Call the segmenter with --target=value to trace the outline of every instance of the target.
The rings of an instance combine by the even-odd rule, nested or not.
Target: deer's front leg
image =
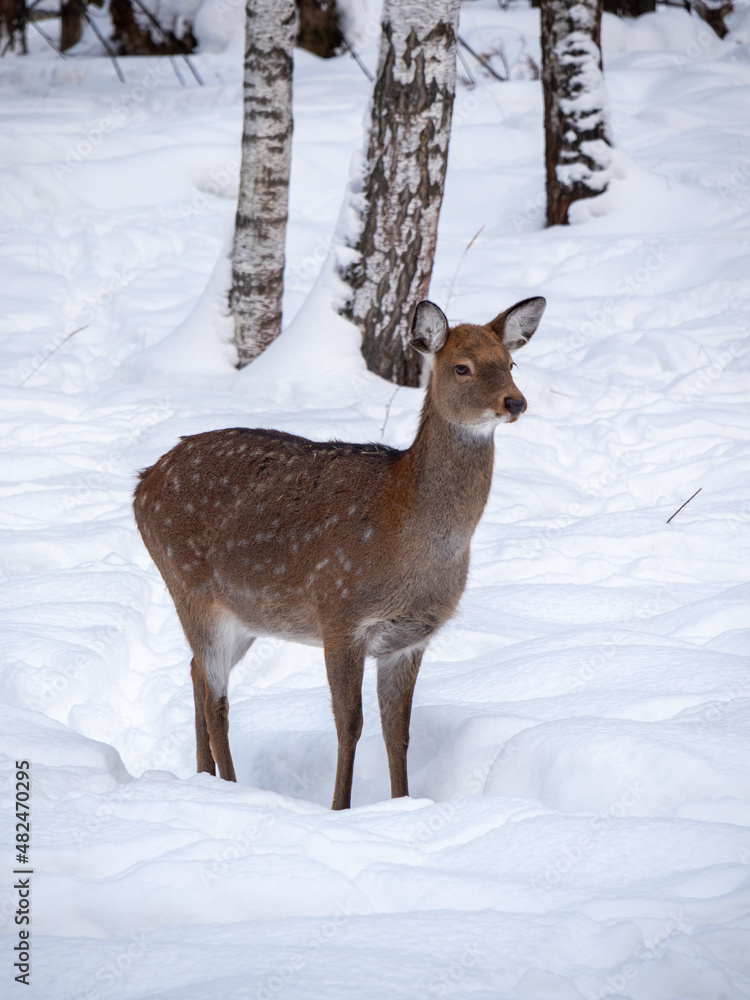
[[[409,740],[409,728],[413,693],[424,650],[412,650],[380,657],[377,661],[377,688],[383,734],[388,757],[392,797],[408,796],[407,755]]]
[[[354,760],[356,748],[362,729],[362,716],[361,693],[364,665],[364,653],[353,648],[330,648],[326,646],[325,651],[326,668],[330,689],[338,742],[337,766],[332,809],[337,810],[350,808]]]

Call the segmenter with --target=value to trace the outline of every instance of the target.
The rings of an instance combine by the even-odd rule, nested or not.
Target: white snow
[[[477,90],[459,89],[431,297],[452,320],[486,321],[519,299],[544,294],[548,310],[513,373],[530,406],[518,423],[498,429],[496,481],[474,543],[470,582],[459,614],[429,648],[416,689],[410,752],[411,798],[391,802],[371,664],[364,685],[365,726],[356,761],[352,811],[330,813],[336,744],[321,650],[260,639],[232,674],[230,735],[239,784],[196,774],[189,657],[174,609],[136,531],[129,506],[135,473],[172,447],[180,435],[221,426],[268,426],[316,437],[409,443],[422,397],[366,373],[352,328],[330,308],[338,289],[327,259],[371,87],[349,55],[325,63],[296,51],[294,144],[284,334],[254,365],[236,372],[225,310],[241,123],[241,43],[226,28],[238,5],[221,0],[225,23],[205,3],[200,14],[214,49],[194,56],[205,88],[183,66],[184,88],[165,59],[123,59],[124,86],[87,34],[72,58],[61,61],[32,31],[30,56],[0,59],[1,544],[0,994],[60,1000],[228,1000],[470,997],[479,1000],[739,1000],[750,996],[750,674],[748,670],[750,530],[750,249],[750,34],[744,14],[725,41],[707,37],[705,23],[673,8],[632,21],[605,17],[602,48],[616,147],[609,191],[576,206],[571,227],[544,230],[542,90],[527,72],[501,84],[475,66]],[[14,984],[14,763],[31,760],[32,986]],[[461,32],[475,48],[538,55],[537,12],[479,0],[463,8]],[[371,8],[350,14],[363,59],[373,69],[377,56]]]

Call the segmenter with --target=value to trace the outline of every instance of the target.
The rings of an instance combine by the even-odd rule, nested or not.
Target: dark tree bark
[[[729,30],[726,25],[725,18],[734,11],[733,0],[693,0],[691,9],[703,19],[712,28],[719,38],[724,38]]]
[[[230,305],[235,319],[235,341],[238,352],[238,367],[242,367],[259,355],[280,333],[292,132],[292,85],[293,51],[297,26],[294,0],[246,0],[246,41],[244,71],[244,122],[239,196],[235,227]]]
[[[61,22],[59,47],[61,52],[65,52],[74,46],[80,39],[82,35],[83,0],[69,0],[60,4],[60,18]]]
[[[21,52],[23,54],[27,54],[26,33],[27,12],[26,0],[0,0],[0,56],[9,50]]]
[[[336,0],[296,0],[299,14],[299,24],[296,45],[322,58],[331,58],[337,54],[344,40],[339,24]]]
[[[607,104],[602,71],[600,44],[601,0],[541,0],[542,81],[544,94],[547,225],[567,224],[569,206],[575,201],[597,195],[606,190],[610,175],[611,151],[606,115]]]
[[[603,0],[603,10],[608,13],[612,13],[618,16],[623,16],[636,17],[656,10],[656,0]]]
[[[367,155],[361,189],[352,188],[352,203],[359,218],[359,232],[349,240],[355,257],[342,274],[352,293],[344,312],[362,331],[362,353],[370,370],[401,385],[419,385],[420,356],[406,345],[415,305],[427,296],[433,262],[446,166],[455,86],[455,52],[460,0],[385,0],[379,65],[373,98]]]
[[[145,14],[138,2],[133,3],[129,0],[110,0],[109,9],[113,27],[112,41],[115,43],[116,55],[157,55],[188,54],[194,51],[197,42],[189,25],[179,38],[170,28],[162,24],[160,28]],[[141,0],[142,5],[149,9],[150,0]],[[71,4],[80,8],[79,0],[70,0]]]

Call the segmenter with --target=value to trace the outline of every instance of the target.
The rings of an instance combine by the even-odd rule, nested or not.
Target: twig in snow
[[[465,40],[461,35],[457,35],[458,42],[485,67],[489,73],[501,82],[507,82],[506,79],[498,74],[487,60],[473,49]]]
[[[105,49],[109,57],[112,62],[118,77],[121,83],[126,83],[125,78],[121,70],[114,51],[95,23],[93,19],[89,14],[83,0],[76,0],[78,7]]]
[[[485,227],[484,223],[471,239],[465,248],[459,260],[450,284],[445,305],[445,310],[447,311],[453,292],[454,283],[464,258],[468,251]]]
[[[476,80],[468,64],[459,47],[456,48],[456,53],[465,71],[470,82],[471,87],[476,87]]]
[[[68,53],[61,51],[51,38],[40,28],[33,19],[28,19],[27,23],[31,24],[35,29],[53,49],[58,55],[64,58],[68,58]]]
[[[56,353],[76,334],[87,328],[89,324],[87,324],[74,330],[63,338],[52,350],[47,353],[19,384],[21,386],[25,385],[30,378]]]
[[[498,53],[503,64],[506,76],[506,80],[510,80],[511,70],[504,49],[502,42],[501,42],[498,48]],[[515,61],[514,64],[518,62],[523,51],[524,43],[522,38],[522,46],[521,51]]]
[[[183,57],[187,65],[197,82],[200,86],[204,86],[205,82],[193,64],[192,60],[188,56],[187,54],[184,54]]]
[[[341,35],[344,45],[352,57],[362,70],[365,75],[370,82],[374,82],[374,77],[350,43],[342,31]]]
[[[172,40],[155,15],[139,0],[133,0],[161,34],[165,42],[171,44]],[[204,82],[188,57],[187,53],[181,53],[188,67],[199,84],[203,86]],[[168,54],[173,69],[181,85],[185,86],[184,80],[178,70],[176,62],[173,54]]]
[[[676,510],[666,522],[668,525],[672,519],[703,489],[701,487]]]

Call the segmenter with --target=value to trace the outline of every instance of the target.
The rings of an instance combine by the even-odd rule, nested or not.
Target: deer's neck
[[[436,541],[451,538],[457,550],[467,546],[485,507],[491,485],[494,457],[494,438],[492,434],[477,436],[445,421],[430,404],[429,389],[415,441],[402,457],[409,474],[404,479],[411,484],[411,494],[408,498],[409,522],[417,523],[432,534]]]

